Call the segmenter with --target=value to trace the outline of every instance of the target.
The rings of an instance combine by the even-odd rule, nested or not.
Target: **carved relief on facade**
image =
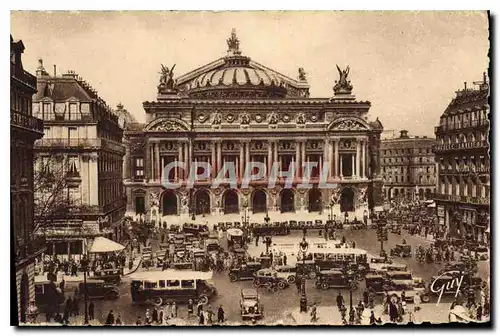
[[[146,130],[151,131],[157,131],[168,132],[185,131],[188,129],[183,125],[179,123],[174,120],[165,120],[165,119],[158,122],[157,122]]]
[[[332,189],[331,194],[331,200],[334,204],[338,204],[340,197],[341,191],[339,187]]]
[[[257,123],[261,123],[264,119],[264,117],[260,114],[256,114],[254,118]]]
[[[234,115],[232,114],[228,114],[226,117],[226,121],[229,123],[233,123],[235,120],[236,119]]]
[[[345,119],[335,124],[331,129],[345,131],[367,130],[366,126],[359,122],[359,121],[352,119]]]
[[[250,122],[250,116],[249,114],[245,112],[240,115],[240,123],[243,125],[248,125]]]
[[[286,123],[289,123],[291,120],[292,119],[290,115],[288,114],[284,114],[282,117],[282,121]]]
[[[222,114],[219,112],[217,112],[213,114],[212,125],[220,125],[222,122]]]
[[[269,114],[268,119],[268,123],[271,125],[276,125],[278,123],[279,119],[278,114],[275,112],[273,112]]]
[[[304,125],[306,122],[306,118],[304,113],[298,113],[296,119],[297,126],[298,125]]]
[[[358,205],[362,205],[366,203],[367,201],[367,192],[368,188],[367,187],[363,187],[358,190]]]
[[[209,119],[209,115],[204,113],[200,113],[197,117],[197,119],[200,123],[204,123]]]

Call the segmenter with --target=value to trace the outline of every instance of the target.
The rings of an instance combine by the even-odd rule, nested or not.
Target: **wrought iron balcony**
[[[446,131],[463,129],[468,128],[474,128],[478,127],[487,126],[489,125],[489,120],[486,120],[482,119],[484,120],[464,121],[457,123],[445,124],[435,127],[435,133],[441,133]]]
[[[17,127],[42,134],[43,134],[44,130],[43,126],[43,122],[42,120],[29,115],[24,114],[11,109],[11,127]]]
[[[97,138],[92,139],[76,138],[45,138],[35,141],[35,147],[40,148],[62,148],[60,149],[69,148],[81,148],[98,149],[101,147],[102,143],[101,139],[95,139]]]
[[[448,144],[442,144],[436,145],[435,150],[436,153],[448,151],[464,150],[471,149],[487,149],[488,147],[488,141],[484,140],[479,140],[477,141],[472,141],[456,143]]]
[[[470,204],[483,205],[489,205],[490,203],[490,198],[488,197],[469,196],[461,195],[453,195],[437,193],[434,196],[435,199],[438,200],[454,202]]]

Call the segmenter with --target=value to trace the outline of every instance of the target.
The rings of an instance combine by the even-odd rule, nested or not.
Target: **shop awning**
[[[115,252],[122,251],[125,247],[122,245],[104,237],[96,237],[89,251],[91,253],[100,253]]]

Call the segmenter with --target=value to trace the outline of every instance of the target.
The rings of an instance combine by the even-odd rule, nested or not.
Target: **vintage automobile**
[[[131,274],[131,295],[133,303],[142,304],[152,304],[156,306],[160,306],[164,303],[171,301],[186,303],[191,299],[194,302],[199,302],[203,304],[207,304],[211,298],[217,295],[217,291],[212,281],[213,272],[204,272],[184,270],[169,270],[160,271],[150,271]]]
[[[94,276],[89,277],[89,279],[100,280],[102,280],[108,283],[117,284],[119,284],[121,280],[122,270],[123,269],[102,269],[94,271]]]
[[[242,260],[246,260],[248,256],[248,254],[246,250],[242,248],[234,248],[233,251],[237,258]]]
[[[189,233],[195,235],[193,236],[198,236],[203,232],[209,232],[209,229],[207,225],[190,223],[185,223],[183,226],[182,231],[185,233]]]
[[[295,283],[297,276],[297,268],[294,266],[288,266],[285,265],[281,266],[276,266],[274,270],[278,273],[278,277],[287,279],[288,283],[291,284]]]
[[[287,279],[279,277],[278,273],[274,270],[267,268],[269,269],[262,269],[256,272],[253,283],[254,287],[268,287],[275,284],[278,289],[282,289],[286,288],[289,284]]]
[[[382,294],[389,290],[391,288],[390,287],[387,282],[385,276],[381,274],[367,274],[365,277],[365,281],[366,287],[369,291],[373,290],[374,292],[378,294]]]
[[[221,249],[218,239],[209,238],[204,241],[204,246],[203,246],[206,253],[219,252]]]
[[[264,308],[260,301],[258,294],[256,289],[242,289],[241,294],[240,307],[242,319],[250,318],[253,319],[259,319],[263,317]]]
[[[326,290],[330,288],[349,288],[349,279],[343,272],[335,270],[331,270],[329,271],[320,271],[317,276],[315,284],[316,288]],[[354,281],[353,285],[355,290],[358,287]]]
[[[37,307],[42,308],[46,306],[50,306],[57,307],[65,302],[65,297],[61,290],[55,283],[45,279],[35,279],[35,303]]]
[[[176,234],[169,238],[169,242],[173,244],[177,247],[179,246],[183,246],[185,242],[185,238],[186,238],[184,234]]]
[[[476,246],[471,249],[472,255],[473,255],[479,260],[487,260],[489,259],[489,255],[490,253],[488,247],[484,246]]]
[[[393,256],[398,256],[402,258],[407,258],[412,256],[412,254],[411,245],[407,244],[396,244],[395,248],[391,249],[390,251],[390,255]]]
[[[387,292],[390,298],[394,296],[400,299],[404,291],[404,293],[406,302],[411,303],[414,301],[414,298],[417,293],[420,294],[421,302],[426,303],[430,301],[430,297],[427,293],[426,288],[417,288],[411,285],[405,284],[390,284],[390,290]]]
[[[117,286],[106,282],[102,280],[89,279],[86,281],[87,285],[87,295],[89,299],[99,299],[114,300],[119,297],[119,290]],[[79,284],[79,296],[83,299],[85,295],[85,283],[81,282]]]
[[[193,263],[191,262],[179,262],[171,264],[172,269],[177,270],[192,270],[193,268]]]
[[[231,228],[226,230],[228,249],[231,251],[237,249],[243,248],[245,243],[244,240],[244,235],[242,230],[240,229]]]
[[[315,279],[317,275],[317,274],[320,270],[315,261],[313,260],[305,260],[305,262],[301,261],[297,262],[296,267],[296,274],[300,275],[305,274],[306,274],[309,279]]]
[[[386,278],[389,285],[407,285],[413,287],[420,287],[418,288],[424,287],[426,286],[422,286],[423,280],[423,279],[418,277],[414,277],[411,273],[412,272],[404,271],[388,271],[386,274]]]
[[[253,280],[256,272],[261,269],[261,264],[258,262],[249,262],[245,264],[243,264],[237,268],[232,268],[229,272],[229,278],[231,282],[233,282],[241,280]]]

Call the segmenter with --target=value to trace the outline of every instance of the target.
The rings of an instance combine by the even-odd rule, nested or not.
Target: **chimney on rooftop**
[[[54,63],[53,68],[53,76],[56,77],[57,75],[56,69],[56,65]]]
[[[401,130],[400,133],[400,138],[409,138],[408,133],[408,131],[406,130]]]
[[[468,90],[467,89],[467,83],[465,80],[464,85],[464,91]]]

